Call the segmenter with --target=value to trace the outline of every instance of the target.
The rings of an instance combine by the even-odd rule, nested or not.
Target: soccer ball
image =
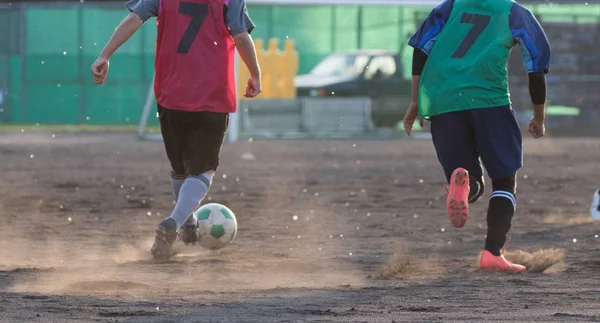
[[[211,203],[202,206],[193,214],[198,222],[198,240],[201,246],[207,249],[216,250],[223,248],[232,241],[233,241],[237,233],[237,221],[233,212],[225,206],[217,203]]]

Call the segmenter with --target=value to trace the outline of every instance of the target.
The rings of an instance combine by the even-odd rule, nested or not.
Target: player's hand
[[[247,87],[244,96],[248,98],[253,98],[255,97],[262,92],[261,81],[260,77],[250,77],[248,81]]]
[[[94,83],[97,84],[104,84],[104,83],[106,79],[109,68],[109,60],[105,58],[101,57],[100,57],[92,64],[91,71],[94,79]]]
[[[528,130],[531,135],[534,139],[542,138],[545,134],[545,127],[544,120],[538,118],[532,117],[529,125]]]
[[[418,104],[416,103],[411,103],[406,113],[405,114],[403,121],[403,125],[407,135],[411,136],[412,132],[413,125],[416,120],[418,116]],[[422,117],[419,121],[421,127],[423,127],[424,123],[424,121]]]

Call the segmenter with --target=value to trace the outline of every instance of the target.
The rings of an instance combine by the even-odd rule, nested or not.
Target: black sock
[[[487,235],[485,243],[485,249],[494,255],[499,256],[506,240],[507,234],[510,230],[512,218],[515,212],[516,200],[512,192],[498,190],[493,192],[489,204],[487,216]]]

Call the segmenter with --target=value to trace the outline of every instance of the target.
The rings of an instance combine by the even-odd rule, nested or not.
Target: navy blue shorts
[[[510,106],[474,109],[447,113],[431,117],[431,133],[438,158],[449,182],[452,171],[459,167],[467,169],[472,176],[480,179],[483,175],[482,162],[490,178],[495,179],[505,178],[514,174],[522,167],[522,135],[514,113]]]

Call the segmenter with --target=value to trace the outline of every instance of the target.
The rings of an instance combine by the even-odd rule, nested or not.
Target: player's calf
[[[195,244],[197,241],[197,232],[198,228],[197,221],[193,215],[191,214],[178,231],[179,239],[187,245],[190,244]],[[179,197],[180,190],[188,176],[187,172],[184,171],[185,167],[184,168],[182,164],[181,167],[173,168],[170,175],[170,180],[172,187],[174,197],[176,202],[178,201]],[[173,170],[178,168],[178,171]]]
[[[516,199],[515,195],[516,189],[516,174],[508,177],[492,180],[493,192],[490,199],[487,217],[487,234],[485,244],[485,250],[481,252],[480,268],[485,269],[521,272],[527,270],[524,266],[512,263],[504,258],[503,254],[508,242],[507,237],[516,208]]]
[[[499,256],[507,238],[507,234],[511,226],[511,222],[516,210],[516,198],[515,196],[516,174],[508,177],[492,180],[493,191],[490,198],[487,216],[487,234],[485,246],[485,250],[487,250],[495,256]]]
[[[197,222],[193,214],[200,205],[201,202],[209,191],[212,180],[212,170],[199,175],[191,175],[186,178],[180,190],[179,198],[171,216],[176,221],[178,230],[178,235],[184,244],[195,244],[198,238],[197,233],[198,227]]]
[[[212,170],[199,175],[190,175],[186,178],[181,186],[175,207],[171,215],[160,223],[157,227],[155,241],[152,247],[151,252],[154,258],[160,260],[165,260],[169,258],[173,255],[173,250],[172,246],[178,236],[178,230],[183,229],[179,234],[180,238],[186,243],[194,243],[197,239],[197,225],[194,224],[193,213],[198,207],[208,191],[212,181]],[[192,224],[193,228],[184,228],[185,223]]]
[[[172,188],[173,195],[175,199],[175,201],[177,201],[179,197],[179,193],[184,182],[188,175],[186,172],[181,171],[177,172],[174,170],[172,170],[170,176],[170,180]]]
[[[184,224],[189,219],[193,212],[197,209],[209,190],[212,180],[212,173],[206,172],[200,175],[191,175],[186,178],[180,190],[178,199],[174,209],[170,217],[176,222],[177,229],[181,228]]]

